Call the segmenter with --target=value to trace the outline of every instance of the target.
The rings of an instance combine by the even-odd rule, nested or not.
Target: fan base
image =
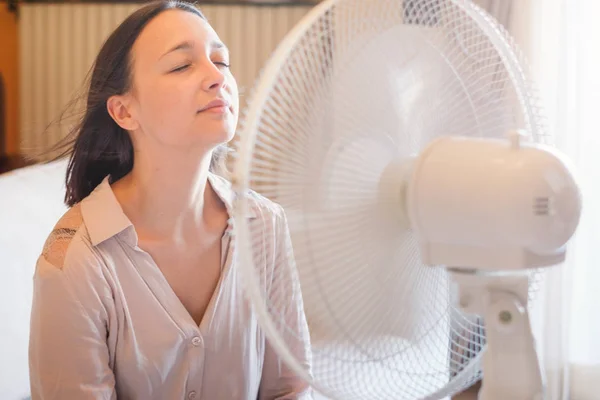
[[[544,396],[544,385],[527,308],[527,301],[529,282],[529,276],[526,272],[512,273],[508,272],[488,273],[475,270],[452,268],[450,274],[459,287],[459,305],[465,312],[484,316],[487,348],[483,354],[483,373],[485,378],[478,395],[478,400],[542,400]]]

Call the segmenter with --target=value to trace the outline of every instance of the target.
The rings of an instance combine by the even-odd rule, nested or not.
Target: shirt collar
[[[96,246],[101,243],[114,236],[121,234],[127,243],[134,247],[137,246],[137,235],[132,223],[125,214],[112,189],[109,182],[109,175],[102,180],[102,181],[92,192],[91,194],[81,201],[81,209],[83,218],[89,234],[92,246]],[[208,182],[224,204],[230,217],[229,222],[228,230],[231,230],[231,217],[233,214],[233,203],[236,195],[229,181],[209,171]],[[248,219],[256,218],[256,210],[253,203],[248,208]]]

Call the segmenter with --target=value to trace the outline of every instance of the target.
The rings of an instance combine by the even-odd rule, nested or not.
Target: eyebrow
[[[160,58],[161,59],[168,54],[169,54],[175,51],[184,50],[189,50],[193,49],[194,45],[193,43],[188,41],[185,41],[180,43],[173,47],[162,55]],[[217,40],[213,40],[211,43],[211,47],[215,49],[223,49],[228,52],[230,51],[228,49],[223,42]]]

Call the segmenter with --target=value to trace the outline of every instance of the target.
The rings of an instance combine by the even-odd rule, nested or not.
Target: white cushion
[[[48,164],[31,166],[0,175],[0,320],[2,324],[0,331],[0,399],[11,400],[21,400],[29,396],[28,349],[30,315],[32,295],[32,279],[37,259],[48,235],[55,224],[67,208],[63,201],[65,190],[64,181],[67,162],[62,160]]]

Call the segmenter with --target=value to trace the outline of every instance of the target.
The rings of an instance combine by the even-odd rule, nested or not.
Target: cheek
[[[182,114],[186,109],[183,104],[188,104],[188,109],[190,102],[185,100],[184,92],[173,86],[157,85],[149,86],[145,93],[142,104],[144,120],[148,123],[151,123],[160,126],[167,124],[171,126],[183,122]]]
[[[231,95],[231,100],[237,113],[239,110],[239,94],[236,80],[235,79],[231,74],[227,83],[227,84],[229,91]]]

